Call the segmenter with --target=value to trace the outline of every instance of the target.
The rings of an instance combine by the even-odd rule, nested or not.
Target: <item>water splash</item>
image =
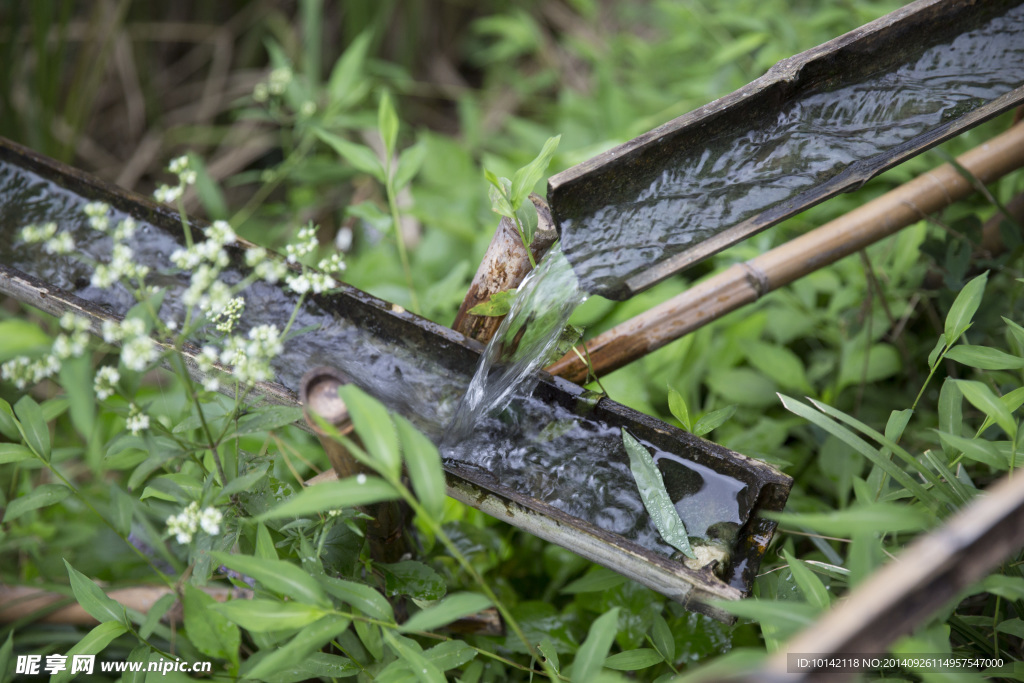
[[[487,346],[468,388],[447,431],[444,443],[449,446],[467,438],[485,415],[503,410],[516,394],[529,394],[538,381],[538,373],[549,359],[571,314],[586,298],[573,269],[562,253],[560,245],[556,244],[521,284],[510,311]]]

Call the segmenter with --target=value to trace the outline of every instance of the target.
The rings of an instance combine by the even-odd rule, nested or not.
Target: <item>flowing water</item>
[[[555,256],[546,262],[523,288],[518,310],[523,324],[511,320],[504,329],[502,351],[489,356],[503,361],[489,376],[502,379],[502,391],[484,390],[476,406],[475,429],[443,451],[447,465],[524,493],[612,533],[619,534],[667,557],[676,551],[661,541],[644,508],[631,475],[619,428],[593,416],[589,404],[567,405],[539,398],[513,381],[524,375],[536,381],[536,359],[544,353],[540,330],[558,329],[581,295],[564,260]],[[380,325],[380,320],[357,312],[361,307],[386,305],[355,290],[348,290],[335,308],[314,298],[303,303],[293,327],[308,331],[286,341],[284,353],[274,361],[277,382],[295,392],[303,372],[317,365],[333,365],[349,375],[355,383],[410,420],[436,442],[440,442],[472,380],[472,368],[450,360],[469,354],[442,353],[443,336],[422,333],[411,325],[400,334]],[[111,239],[87,227],[80,208],[88,200],[27,170],[0,160],[0,262],[101,306],[112,314],[121,315],[135,302],[129,292],[118,286],[106,291],[90,286],[91,268],[80,260],[109,261]],[[724,474],[645,442],[666,473],[666,482],[692,537],[731,539],[750,517],[759,491],[753,474]],[[154,269],[148,280],[166,290],[161,316],[183,320],[182,296],[189,277],[171,266],[168,255],[181,245],[180,233],[140,219],[138,231],[129,242],[137,261]],[[239,331],[261,324],[285,325],[299,297],[281,286],[258,282],[243,293],[247,303]],[[50,256],[38,245],[19,244],[15,236],[24,224],[54,221],[75,237],[77,256]],[[238,253],[234,263],[221,277],[228,283],[241,281],[246,271]],[[507,406],[502,412],[484,408],[496,396]],[[548,300],[551,289],[563,295],[556,306]],[[126,216],[114,211],[113,222]]]
[[[553,196],[552,205],[560,224],[563,249],[587,291],[621,299],[622,283],[661,261],[739,223],[824,184],[855,163],[870,161],[1024,84],[1024,4],[1005,10],[1007,3],[981,3],[971,12],[978,22],[955,37],[920,36],[923,46],[907,44],[908,55],[893,55],[893,60],[904,60],[881,73],[865,74],[861,82],[831,90],[825,81],[818,91],[798,96],[783,107],[775,120],[756,123],[732,122],[709,136],[705,146],[665,145],[645,151],[645,157],[614,177],[588,179],[588,188]]]
[[[538,381],[538,371],[547,363],[571,314],[587,298],[572,268],[562,253],[557,243],[521,283],[511,308],[481,357],[478,367],[445,437],[446,446],[467,439],[484,415],[504,409],[516,394],[529,395]]]

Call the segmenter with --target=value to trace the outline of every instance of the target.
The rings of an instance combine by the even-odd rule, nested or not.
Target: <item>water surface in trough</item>
[[[1024,3],[1004,10],[1010,2],[982,2],[970,11],[976,25],[965,25],[961,34],[948,39],[925,35],[899,46],[891,58],[898,63],[884,72],[868,74],[858,83],[830,90],[826,79],[817,89],[794,96],[773,120],[760,120],[756,111],[749,112],[753,126],[741,122],[707,134],[706,145],[685,145],[674,151],[672,138],[646,150],[644,158],[634,163],[625,158],[616,177],[580,180],[580,187],[552,197],[552,208],[560,225],[563,249],[587,292],[621,298],[622,283],[661,261],[829,180],[851,165],[888,154],[930,131],[1024,85]]]
[[[658,553],[671,557],[675,550],[662,542],[644,509],[632,477],[619,428],[585,414],[585,406],[566,407],[513,390],[507,410],[480,414],[466,437],[442,451],[448,462],[531,496],[601,528],[633,540]],[[274,363],[278,382],[295,392],[303,372],[319,364],[333,365],[349,375],[354,382],[414,423],[438,443],[470,381],[471,369],[459,370],[443,363],[434,339],[393,338],[370,325],[345,316],[353,314],[339,307],[335,310],[314,299],[304,302],[293,327],[307,331],[287,341],[284,352]],[[112,247],[110,238],[89,228],[81,211],[86,199],[12,163],[0,161],[0,262],[121,315],[135,302],[129,292],[119,285],[105,291],[90,285],[91,268],[81,260],[107,261]],[[647,442],[664,469],[670,492],[692,536],[731,539],[751,514],[756,493],[752,484],[707,468],[677,454],[666,453]],[[167,289],[161,315],[181,321],[185,317],[181,297],[189,278],[171,265],[168,255],[181,245],[180,235],[142,220],[130,243],[137,262],[153,268],[147,282]],[[283,328],[299,298],[282,286],[258,282],[244,293],[247,302],[241,330],[267,322]],[[76,256],[50,256],[39,245],[23,245],[16,235],[25,224],[56,221],[61,231],[70,231],[77,245]],[[231,284],[245,277],[239,253],[234,265],[224,270],[223,279]],[[126,215],[115,211],[114,222]]]

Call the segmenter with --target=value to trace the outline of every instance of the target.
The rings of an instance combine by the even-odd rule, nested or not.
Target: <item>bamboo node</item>
[[[744,271],[744,275],[755,291],[757,299],[770,291],[771,288],[768,276],[763,270],[749,262],[743,262],[739,264]]]

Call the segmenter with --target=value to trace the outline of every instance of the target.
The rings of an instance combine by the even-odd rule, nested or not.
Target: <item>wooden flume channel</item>
[[[626,426],[639,440],[746,483],[752,503],[751,512],[743,524],[732,562],[725,573],[728,582],[720,579],[709,569],[695,571],[622,536],[606,531],[531,496],[529,491],[513,490],[477,471],[446,462],[447,493],[454,498],[625,575],[695,610],[726,621],[732,617],[710,603],[717,599],[735,600],[748,593],[776,524],[758,515],[760,511],[780,511],[784,506],[792,480],[766,464],[728,450],[607,399],[595,403],[582,388],[559,378],[545,378],[533,393],[535,398],[552,407],[584,414],[577,419],[597,421],[616,429]],[[344,285],[337,294],[311,297],[305,305],[315,307],[319,315],[341,319],[410,353],[427,355],[454,374],[470,377],[483,346],[454,331],[404,311],[394,310],[391,304]],[[74,195],[77,201],[102,201],[140,221],[140,231],[147,225],[162,235],[180,236],[182,228],[178,214],[148,198],[129,193],[0,138],[0,174],[6,167],[38,176]],[[89,299],[96,293],[86,285],[66,289],[0,262],[0,292],[56,316],[70,310],[90,320],[92,332],[97,335],[104,320],[118,320],[125,313]],[[298,405],[298,388],[285,381],[258,384],[254,390],[276,404]],[[231,248],[234,267],[243,272],[243,251],[248,245]],[[183,351],[191,373],[200,378],[198,367],[190,360],[199,350],[189,347]],[[319,356],[293,371],[297,378],[308,368],[331,360]],[[10,225],[0,239],[10,242],[15,238]],[[9,207],[0,206],[0,218]]]

